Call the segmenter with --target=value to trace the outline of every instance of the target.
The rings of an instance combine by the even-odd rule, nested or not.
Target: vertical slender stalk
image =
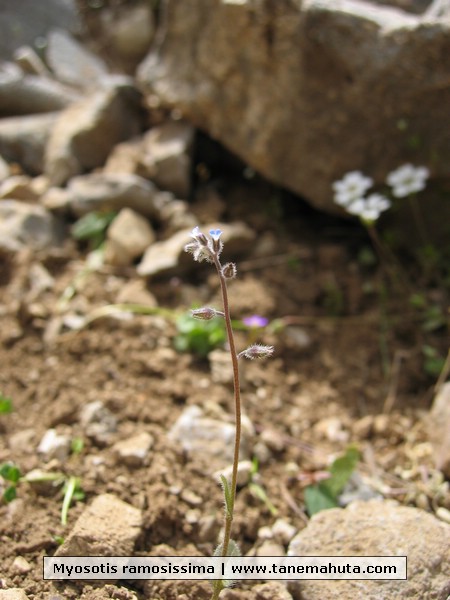
[[[222,272],[222,267],[218,258],[214,255],[214,263],[219,277],[223,304],[223,309],[228,341],[232,363],[235,406],[235,437],[231,484],[231,509],[226,511],[224,536],[223,538],[221,555],[223,557],[227,556],[231,533],[236,493],[239,456],[241,433],[241,407],[240,384],[238,358],[236,350],[229,307],[227,284],[224,276]],[[222,588],[220,580],[214,587],[214,592],[211,600],[217,600]]]

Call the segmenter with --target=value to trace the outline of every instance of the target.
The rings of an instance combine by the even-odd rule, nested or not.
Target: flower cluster
[[[221,253],[223,249],[223,243],[221,239],[222,231],[219,229],[210,230],[208,236],[201,232],[198,226],[192,230],[191,235],[192,241],[185,246],[185,251],[191,253],[196,261],[200,262],[204,260],[214,263],[218,273],[222,281],[235,278],[237,272],[236,265],[230,262],[222,266],[219,259]],[[236,358],[247,358],[251,360],[255,358],[265,358],[271,356],[274,350],[274,346],[267,346],[259,344],[253,344],[243,351],[236,355]],[[209,307],[202,307],[191,311],[192,317],[198,320],[208,321],[216,317],[222,317],[231,324],[229,313]],[[243,321],[250,328],[259,328],[264,327],[268,324],[268,320],[258,315],[254,315]]]
[[[393,195],[398,198],[406,197],[424,189],[429,175],[429,170],[425,167],[415,167],[410,164],[406,164],[391,172],[387,177],[387,182],[392,188]]]
[[[219,258],[223,248],[223,243],[221,239],[222,231],[219,229],[210,230],[209,236],[207,236],[201,232],[198,226],[192,230],[191,235],[193,241],[186,245],[184,249],[193,255],[195,261],[201,262],[205,260],[209,262],[213,262],[214,257]]]
[[[377,193],[372,193],[365,197],[365,193],[373,186],[373,180],[359,171],[353,171],[348,173],[340,180],[333,184],[334,201],[348,212],[358,217],[366,224],[371,224],[377,220],[382,213],[391,207],[391,202],[387,197]],[[428,169],[424,167],[415,167],[410,164],[406,164],[388,174],[386,181],[392,188],[392,195],[398,198],[405,197],[425,188],[426,181],[429,175]]]

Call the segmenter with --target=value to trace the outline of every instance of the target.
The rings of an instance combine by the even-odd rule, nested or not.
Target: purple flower
[[[243,318],[243,323],[247,326],[253,328],[260,328],[265,327],[267,326],[269,322],[267,318],[266,318],[256,314],[251,316]]]

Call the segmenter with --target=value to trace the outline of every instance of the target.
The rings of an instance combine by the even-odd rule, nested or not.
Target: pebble
[[[66,538],[63,544],[57,549],[55,556],[126,556],[132,555],[135,543],[142,527],[142,514],[140,510],[111,494],[102,494],[95,497],[91,504],[85,508]]]
[[[0,589],[0,600],[28,600],[29,598],[23,589],[15,588],[10,588],[5,590]]]
[[[101,401],[93,401],[84,406],[80,414],[80,422],[85,430],[86,435],[100,444],[106,444],[110,440],[111,436],[117,429],[117,420],[110,410],[105,407]]]
[[[68,435],[60,434],[54,429],[50,429],[46,431],[37,448],[38,453],[42,454],[45,460],[48,461],[52,459],[56,459],[61,462],[65,461],[69,455],[71,447],[71,437]]]
[[[118,462],[120,462],[128,466],[128,467],[137,468],[148,464],[150,452],[154,442],[154,437],[145,431],[130,438],[117,442],[112,448],[112,452]]]
[[[32,566],[25,558],[21,556],[17,556],[14,560],[11,567],[14,572],[18,574],[25,574],[31,571],[32,570]]]
[[[239,487],[243,487],[247,485],[250,481],[252,476],[253,466],[252,461],[248,460],[238,462],[237,485]],[[216,471],[213,476],[220,484],[221,482],[221,474],[230,482],[231,480],[233,467],[230,465],[224,469]]]
[[[430,413],[427,420],[428,430],[428,436],[432,444],[435,462],[438,469],[448,478],[450,478],[450,437],[449,433],[450,429],[450,382],[446,382],[442,387],[434,399]]]
[[[108,228],[105,249],[105,261],[110,264],[122,266],[129,265],[145,251],[156,239],[155,233],[148,220],[136,212],[129,208],[123,208]]]

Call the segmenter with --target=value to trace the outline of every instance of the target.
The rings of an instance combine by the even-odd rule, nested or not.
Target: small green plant
[[[7,414],[11,413],[13,408],[12,399],[8,397],[7,397],[0,393],[0,414]]]
[[[328,470],[328,474],[325,473],[322,480],[306,487],[304,494],[305,503],[308,514],[311,516],[322,510],[339,507],[338,497],[349,480],[356,467],[359,460],[359,453],[357,449],[353,447],[349,447],[345,453],[333,461]]]
[[[88,241],[92,249],[96,249],[101,246],[105,239],[107,229],[117,215],[117,213],[113,211],[102,212],[98,211],[93,211],[83,216],[77,221],[74,224],[71,229],[71,234],[76,240],[83,241]]]
[[[17,497],[17,486],[22,477],[20,469],[13,462],[7,462],[0,465],[0,475],[4,480],[7,484],[2,494],[2,498],[4,502],[9,503]]]
[[[180,352],[190,352],[203,357],[207,356],[210,351],[218,347],[223,345],[226,340],[226,334],[223,322],[220,318],[213,318],[207,321],[201,321],[195,318],[190,313],[179,316],[176,321],[176,324],[178,332],[173,341],[175,349]]]
[[[223,243],[221,239],[222,231],[218,229],[211,230],[207,236],[200,231],[199,227],[195,227],[191,234],[193,241],[186,245],[185,250],[193,255],[194,259],[199,262],[206,260],[214,265],[219,279],[222,298],[223,310],[220,311],[209,307],[200,308],[192,311],[192,316],[202,321],[210,321],[220,316],[225,322],[229,353],[232,365],[235,408],[235,435],[231,482],[222,474],[221,479],[224,497],[224,531],[223,536],[215,551],[214,556],[240,556],[239,546],[231,537],[231,532],[236,494],[241,432],[241,400],[239,366],[239,359],[244,358],[250,359],[270,357],[273,352],[273,347],[259,344],[254,344],[238,353],[236,349],[229,305],[227,282],[236,277],[237,269],[234,263],[221,264],[220,258],[223,248]],[[232,581],[222,580],[216,580],[213,585],[212,600],[217,600],[222,590],[231,585]]]
[[[81,487],[81,482],[79,478],[74,476],[68,476],[63,473],[57,472],[32,471],[26,475],[22,475],[20,468],[12,462],[7,462],[0,465],[0,475],[7,484],[2,495],[2,499],[5,503],[9,503],[17,497],[17,489],[20,484],[25,483],[33,484],[42,483],[50,483],[56,486],[61,486],[63,495],[61,514],[61,524],[66,526],[68,519],[68,513],[73,500],[78,501],[84,499],[84,493]]]

